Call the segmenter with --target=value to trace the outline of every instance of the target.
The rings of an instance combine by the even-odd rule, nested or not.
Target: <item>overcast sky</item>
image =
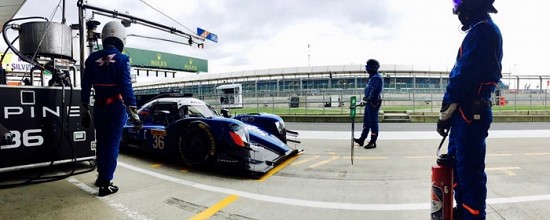
[[[143,0],[193,31],[200,27],[218,35],[219,43],[207,41],[204,49],[182,45],[130,37],[127,42],[128,47],[162,51],[209,60],[209,72],[214,73],[258,69],[304,66],[363,64],[368,58],[376,58],[383,64],[396,64],[428,66],[434,69],[452,68],[458,48],[465,34],[459,31],[460,22],[451,12],[451,0],[362,0],[262,0]],[[540,75],[550,75],[550,37],[550,1],[540,0],[497,0],[494,5],[500,13],[491,15],[502,31],[504,42],[503,71],[519,74]],[[188,30],[138,0],[88,0],[89,4],[126,13],[187,31]],[[50,17],[60,0],[28,0],[15,17],[35,15]],[[151,29],[134,25],[128,29],[128,33],[163,37],[175,40],[184,40]],[[77,23],[76,1],[67,1],[67,15],[69,23]],[[59,22],[62,16],[59,9],[53,20]],[[96,17],[104,23],[110,19],[102,17]]]

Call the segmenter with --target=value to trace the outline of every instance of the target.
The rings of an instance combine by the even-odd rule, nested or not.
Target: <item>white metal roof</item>
[[[218,89],[229,89],[238,87],[242,87],[242,85],[240,84],[225,84],[227,85],[222,85],[215,88]]]
[[[228,79],[226,80],[242,79],[244,80],[252,78],[288,78],[308,76],[314,76],[324,74],[355,74],[357,75],[366,74],[365,64],[357,65],[343,65],[321,66],[292,67],[265,69],[252,70],[232,72],[222,73],[204,73],[191,75],[187,75],[184,77],[172,79],[168,83],[166,80],[160,81],[153,81],[142,83],[137,83],[134,87],[139,87],[158,86],[170,84],[174,84],[197,81],[207,82],[208,81]],[[449,70],[445,67],[424,66],[410,65],[381,65],[380,72],[413,74],[414,73],[427,73],[438,74],[447,73]]]
[[[159,98],[145,104],[142,106],[147,106],[154,102],[176,102],[178,107],[179,108],[183,106],[183,105],[192,106],[201,105],[203,106],[207,104],[203,101],[195,98],[189,97],[166,97],[164,98]]]

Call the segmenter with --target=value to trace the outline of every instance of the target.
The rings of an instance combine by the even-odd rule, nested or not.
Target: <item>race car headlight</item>
[[[279,133],[282,134],[284,134],[285,130],[285,126],[283,121],[276,121],[275,124]]]
[[[231,131],[229,132],[232,139],[235,144],[241,147],[246,147],[246,144],[250,143],[249,140],[249,134],[246,127],[236,124],[230,125]]]

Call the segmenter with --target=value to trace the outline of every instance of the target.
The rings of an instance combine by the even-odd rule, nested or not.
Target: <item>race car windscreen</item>
[[[189,115],[192,116],[211,117],[216,116],[214,112],[213,112],[205,105],[190,105],[189,107],[188,105]]]

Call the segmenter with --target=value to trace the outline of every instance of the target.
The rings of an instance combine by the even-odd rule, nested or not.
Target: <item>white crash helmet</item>
[[[125,27],[119,22],[113,21],[109,21],[111,22],[106,23],[103,28],[102,31],[102,40],[103,46],[110,45],[115,46],[118,50],[122,52],[123,49],[125,44],[126,34]]]

